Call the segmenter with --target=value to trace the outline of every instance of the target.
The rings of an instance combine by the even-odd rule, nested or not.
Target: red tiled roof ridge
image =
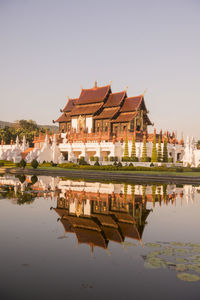
[[[96,90],[108,87],[111,87],[111,85],[109,84],[104,86],[99,86],[86,89],[83,88],[80,90],[85,91],[92,90]]]

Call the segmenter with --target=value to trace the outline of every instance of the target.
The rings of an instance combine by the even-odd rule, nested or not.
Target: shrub
[[[131,160],[131,158],[129,157],[122,157],[122,161],[125,162],[130,162]]]
[[[131,163],[130,162],[129,167],[132,167],[133,165],[133,163]]]
[[[108,156],[105,156],[104,158],[104,162],[105,160],[107,163],[108,159]]]
[[[177,167],[176,170],[176,172],[183,172],[184,171],[182,167]]]
[[[120,162],[118,162],[117,167],[122,167],[122,163]]]
[[[37,168],[39,165],[38,161],[35,159],[33,160],[32,160],[31,164],[32,168],[37,169]]]
[[[168,153],[167,144],[167,140],[166,136],[164,140],[163,151],[163,162],[168,162]]]
[[[90,161],[94,161],[94,156],[91,156],[90,159]]]
[[[86,162],[84,157],[82,156],[81,156],[78,162],[80,166],[81,165],[87,165],[87,162]]]
[[[100,161],[96,160],[94,166],[100,166],[99,162]]]
[[[17,175],[17,177],[21,183],[24,183],[26,179],[26,176],[24,175]]]
[[[4,162],[0,162],[0,167],[3,167],[4,166]]]
[[[153,161],[150,165],[150,167],[154,167]]]
[[[143,138],[143,143],[142,156],[142,160],[141,158],[142,162],[147,162],[147,155],[146,140],[146,135],[144,135]]]
[[[38,179],[36,175],[33,175],[31,178],[31,183],[34,184],[38,181]]]
[[[94,159],[95,162],[99,161],[99,157],[97,156],[95,156]]]
[[[162,153],[161,140],[161,136],[159,135],[158,147],[158,151],[157,155],[158,159],[158,162],[161,162],[162,160]]]
[[[153,143],[152,153],[151,162],[157,162],[158,160],[157,154],[156,143],[156,134],[154,134]]]
[[[56,167],[57,165],[57,164],[51,161],[51,165],[52,167]]]
[[[171,156],[169,159],[169,163],[173,163],[173,158]]]
[[[23,158],[19,163],[19,167],[24,169],[26,166],[26,162]]]

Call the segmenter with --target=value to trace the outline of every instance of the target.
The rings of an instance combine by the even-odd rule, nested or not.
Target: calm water
[[[182,186],[168,185],[136,185],[75,181],[54,177],[23,177],[5,176],[0,179],[0,299],[99,299],[168,299],[200,299],[200,187],[187,185]]]

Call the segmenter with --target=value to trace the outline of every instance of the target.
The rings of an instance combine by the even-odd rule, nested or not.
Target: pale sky
[[[143,92],[147,87],[147,92],[145,96],[146,105],[150,112],[150,118],[158,130],[177,130],[179,137],[183,131],[185,137],[189,135],[200,138],[199,122],[200,105],[200,0],[194,0],[106,0],[69,0],[0,0],[0,120],[11,121],[22,119],[32,119],[41,124],[51,124],[53,119],[57,119],[60,114],[59,109],[64,107],[68,96],[74,98],[79,96],[81,88],[91,88],[97,79],[99,86],[107,84],[112,80],[112,92],[124,90],[128,85],[128,96],[135,96]]]

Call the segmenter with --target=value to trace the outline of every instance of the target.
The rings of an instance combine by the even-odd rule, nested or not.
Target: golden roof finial
[[[95,80],[94,84],[94,88],[97,88],[97,80]]]
[[[146,87],[144,91],[142,94],[143,97],[145,93],[146,95],[147,89]]]
[[[128,86],[126,86],[125,91],[129,90],[128,89]]]

